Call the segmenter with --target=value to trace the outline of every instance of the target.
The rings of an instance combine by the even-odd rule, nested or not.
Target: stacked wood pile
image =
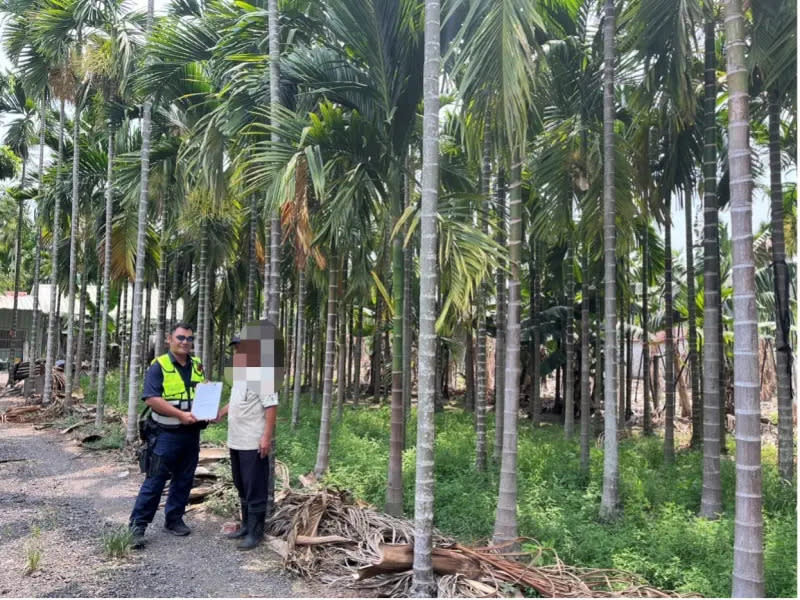
[[[292,572],[330,584],[345,585],[369,590],[373,596],[406,597],[410,594],[413,557],[413,522],[383,514],[356,502],[345,492],[327,489],[297,491],[284,488],[276,497],[277,508],[268,526],[268,544],[284,558],[285,567]],[[526,552],[513,552],[511,546],[466,547],[438,532],[434,532],[433,565],[440,597],[496,597],[519,596],[532,589],[544,597],[678,597],[682,595],[653,588],[637,576],[622,571],[589,569],[567,566],[552,552],[541,547],[532,540],[515,540],[514,545],[525,542]],[[552,556],[551,564],[542,564],[544,556]]]

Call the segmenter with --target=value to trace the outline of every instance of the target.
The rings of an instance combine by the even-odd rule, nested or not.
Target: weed
[[[132,539],[133,535],[129,528],[124,526],[120,526],[104,531],[102,535],[102,541],[104,553],[107,558],[125,558],[129,553],[131,549]]]
[[[41,530],[37,525],[33,525],[31,533],[31,539],[25,544],[25,553],[26,563],[24,573],[28,576],[39,569],[42,557],[42,551],[40,543],[40,538]]]
[[[115,422],[106,424],[101,430],[92,429],[92,431],[101,435],[99,440],[92,442],[87,442],[86,446],[94,450],[109,450],[122,449],[125,445],[125,433],[120,423]]]
[[[233,484],[231,468],[228,460],[223,460],[218,465],[215,471],[217,475],[217,482],[223,484],[222,491],[211,496],[204,502],[212,513],[226,517],[239,516],[240,504],[238,493]]]
[[[72,414],[67,414],[60,418],[54,421],[53,427],[56,429],[65,429],[74,425],[82,421],[83,417],[76,413],[70,413]]]
[[[619,449],[622,516],[612,524],[600,524],[597,517],[602,487],[603,454],[600,448],[592,447],[590,477],[581,474],[578,442],[565,440],[559,426],[535,430],[520,424],[518,445],[518,533],[555,550],[566,564],[596,568],[618,568],[636,572],[658,587],[707,596],[730,596],[733,549],[735,471],[735,439],[727,435],[728,457],[722,459],[723,515],[716,522],[696,518],[702,490],[702,452],[688,450],[677,453],[674,466],[663,464],[663,439],[656,437],[633,437],[621,441]],[[455,410],[436,415],[434,526],[464,543],[484,543],[493,533],[500,470],[493,464],[482,474],[474,469],[475,438],[473,416]],[[389,433],[389,407],[346,410],[342,421],[332,423],[329,472],[325,482],[351,490],[358,498],[382,508],[385,500]],[[796,597],[796,490],[778,477],[774,450],[766,446],[763,455],[763,491],[765,522],[765,553],[766,591],[769,596]],[[290,401],[279,406],[276,446],[277,457],[289,466],[293,480],[314,467],[319,429],[320,405],[305,401],[301,404],[300,421],[294,433],[289,429]],[[406,515],[413,515],[415,460],[415,414],[410,416],[407,435],[408,447],[403,456],[404,498]],[[489,419],[489,448],[495,430]]]

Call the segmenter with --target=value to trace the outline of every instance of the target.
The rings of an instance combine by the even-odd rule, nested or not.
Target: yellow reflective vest
[[[184,411],[191,411],[195,391],[193,385],[187,388],[183,378],[167,353],[155,358],[151,364],[158,363],[162,369],[163,379],[163,398],[171,405]],[[200,359],[191,355],[191,383],[195,384],[203,382],[205,378],[203,373]],[[180,422],[179,418],[162,415],[153,410],[152,415],[153,420],[161,425],[170,426],[179,426]]]

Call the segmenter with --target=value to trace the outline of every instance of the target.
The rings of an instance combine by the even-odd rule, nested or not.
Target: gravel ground
[[[148,541],[146,549],[132,552],[126,559],[109,559],[105,557],[102,540],[103,532],[126,523],[143,476],[133,464],[122,461],[120,453],[86,451],[68,436],[48,429],[37,431],[29,424],[0,423],[0,597],[320,597],[345,596],[349,593],[302,581],[282,572],[279,557],[262,545],[252,552],[239,552],[234,547],[235,542],[223,539],[221,533],[224,519],[205,512],[194,511],[187,514],[186,522],[194,531],[189,537],[178,538],[163,530],[163,509],[145,533]],[[37,549],[41,556],[38,569],[29,574],[24,573],[29,558]],[[0,398],[0,409],[9,404],[8,398]]]

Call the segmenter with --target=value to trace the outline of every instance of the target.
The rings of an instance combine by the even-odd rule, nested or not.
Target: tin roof
[[[38,298],[39,310],[44,313],[50,313],[52,284],[40,284]],[[25,311],[33,311],[33,291],[29,293],[21,291],[18,295],[18,310]],[[6,291],[0,294],[0,309],[13,310],[13,299],[14,293]],[[158,289],[151,289],[151,297],[150,312],[151,320],[156,320],[158,316]],[[87,285],[87,295],[91,303],[95,305],[98,294],[98,285]],[[61,294],[60,315],[65,317],[68,313],[68,299],[66,294]],[[183,317],[183,303],[180,297],[177,302],[176,312],[178,320]],[[128,317],[132,310],[130,299],[133,293],[133,285],[128,285],[129,298],[128,307]],[[76,315],[79,309],[79,290],[76,289],[75,308]],[[116,316],[116,309],[112,309],[112,315]],[[145,300],[143,297],[143,311]]]

